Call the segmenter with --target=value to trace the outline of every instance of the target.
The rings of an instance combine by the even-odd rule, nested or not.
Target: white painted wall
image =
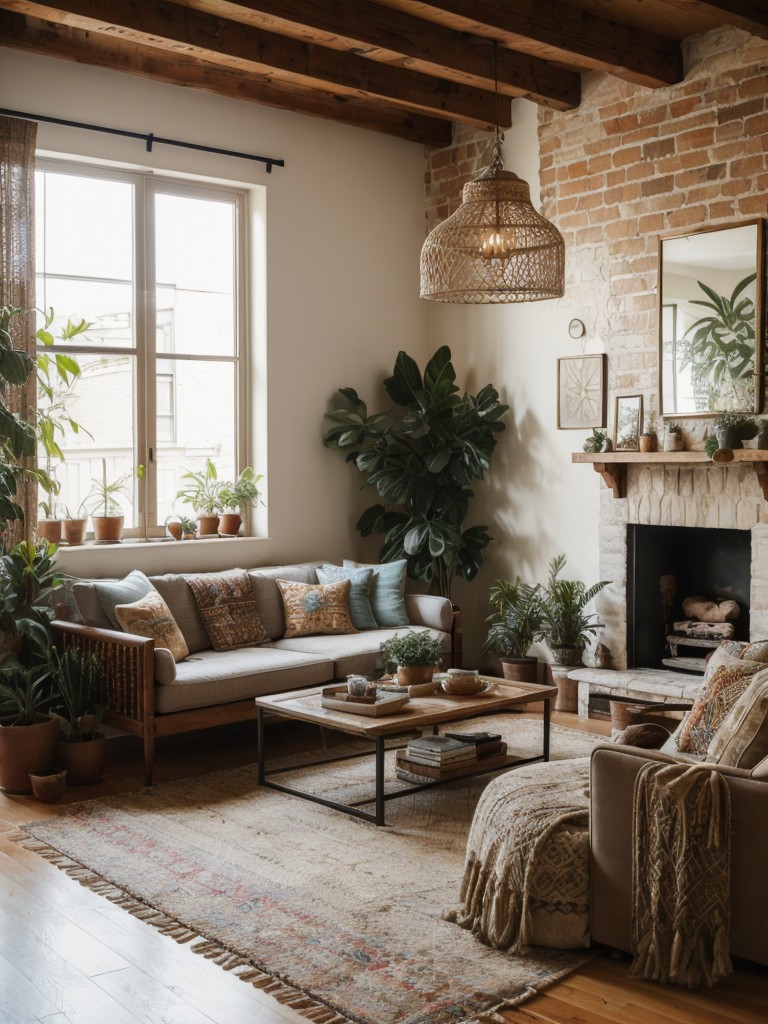
[[[138,566],[149,571],[215,568],[230,564],[270,564],[284,560],[350,557],[365,551],[353,525],[366,503],[354,474],[339,455],[322,447],[322,418],[337,387],[354,385],[364,396],[377,394],[401,347],[422,361],[426,354],[426,307],[418,298],[418,257],[424,234],[423,147],[361,129],[159,83],[119,73],[0,48],[0,106],[286,159],[286,166],[267,174],[262,164],[161,146],[147,155],[143,142],[40,123],[37,146],[46,153],[75,155],[182,174],[191,174],[252,185],[266,215],[266,267],[254,266],[258,286],[266,289],[266,324],[255,322],[254,389],[260,404],[269,396],[267,435],[256,433],[254,465],[268,476],[268,540],[248,541],[93,548],[61,552],[62,565],[78,575],[111,575]],[[258,354],[258,337],[265,334],[266,350]]]
[[[586,432],[556,430],[556,358],[581,353],[581,343],[570,340],[566,326],[573,315],[594,323],[586,294],[519,306],[466,306],[426,302],[418,299],[418,256],[424,236],[423,148],[369,131],[7,49],[0,51],[0,105],[11,108],[284,158],[287,164],[268,175],[260,164],[159,146],[149,155],[139,142],[41,123],[38,138],[42,150],[245,183],[259,189],[266,213],[266,352],[254,363],[255,394],[261,404],[269,391],[268,434],[256,438],[255,468],[268,474],[269,539],[79,549],[60,552],[63,568],[81,576],[117,575],[136,567],[155,572],[211,569],[375,552],[375,545],[364,545],[353,526],[371,496],[360,491],[360,480],[339,455],[322,448],[322,417],[337,387],[353,386],[376,407],[381,401],[381,383],[402,347],[421,362],[442,343],[450,344],[461,384],[473,391],[492,381],[511,407],[488,480],[478,486],[470,521],[488,523],[495,538],[478,581],[457,586],[454,596],[466,614],[466,664],[479,663],[489,583],[498,576],[543,579],[551,555],[566,552],[569,573],[591,583],[597,578],[597,519],[600,482],[589,468],[572,466],[569,453],[581,446]],[[514,124],[505,141],[505,165],[528,180],[538,209],[538,152],[535,105],[523,100],[515,102]],[[604,340],[587,333],[586,352],[604,351]]]
[[[606,351],[605,340],[596,335],[588,294],[566,294],[563,299],[520,304],[472,305],[429,303],[429,352],[444,344],[450,345],[459,378],[473,393],[490,381],[510,408],[486,481],[477,486],[469,523],[487,523],[494,538],[476,582],[456,584],[454,600],[462,607],[465,621],[467,665],[478,663],[489,587],[497,577],[544,581],[550,557],[560,552],[567,554],[566,576],[591,584],[598,579],[598,549],[599,479],[589,466],[573,466],[570,453],[580,449],[589,431],[557,430],[557,358],[585,352],[589,354]],[[505,133],[504,166],[529,182],[533,205],[539,210],[539,170],[535,104],[523,99],[513,103],[513,127]],[[566,330],[571,317],[583,318],[588,328],[585,339],[573,341]]]

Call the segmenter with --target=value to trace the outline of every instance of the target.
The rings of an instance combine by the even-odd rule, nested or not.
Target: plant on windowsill
[[[49,499],[40,501],[39,506],[43,516],[38,517],[37,528],[37,537],[54,544],[60,544],[62,537],[62,522],[57,513],[56,498],[60,492],[61,484],[51,476],[44,489],[48,492]]]
[[[195,520],[180,514],[172,514],[165,518],[164,524],[168,535],[177,541],[195,539],[197,526]]]
[[[440,662],[442,653],[442,640],[426,630],[418,631],[409,629],[404,633],[400,633],[381,643],[380,648],[384,657],[385,668],[389,671],[396,671],[398,685],[404,686],[430,682]]]
[[[63,524],[63,540],[69,546],[79,546],[83,544],[87,520],[87,515],[83,515],[83,506],[81,505],[76,514],[72,513],[67,505],[65,506]]]
[[[493,611],[485,620],[489,625],[487,637],[483,647],[484,652],[495,651],[501,655],[502,672],[505,678],[525,682],[537,682],[538,659],[527,654],[536,639],[540,638],[543,620],[542,591],[540,584],[532,585],[518,579],[514,582],[500,579],[495,581],[490,590],[490,601]]]
[[[117,495],[129,497],[125,482],[132,476],[129,471],[112,481],[107,478],[106,460],[102,458],[102,478],[92,478],[92,487],[83,504],[91,514],[94,530],[94,537],[97,543],[116,543],[121,542],[124,522],[124,515]]]
[[[263,479],[263,474],[256,475],[252,467],[245,467],[235,482],[222,482],[219,496],[222,503],[222,509],[218,531],[221,536],[237,536],[242,523],[242,512],[247,509],[255,507],[261,493],[258,487],[258,482]]]
[[[183,474],[181,479],[190,482],[176,493],[176,498],[191,506],[197,517],[199,536],[214,536],[218,534],[219,515],[223,507],[221,497],[222,482],[218,478],[216,467],[212,460],[208,458],[202,471],[189,471]]]
[[[492,538],[486,525],[465,526],[474,481],[483,479],[489,468],[498,433],[506,428],[500,420],[508,410],[490,383],[475,394],[460,395],[449,347],[441,346],[426,364],[423,375],[415,361],[404,352],[398,354],[392,376],[384,380],[384,388],[396,408],[387,412],[368,414],[366,404],[351,387],[338,389],[345,405],[326,414],[333,425],[325,432],[324,445],[340,449],[383,499],[366,510],[355,525],[364,537],[376,532],[385,535],[379,557],[384,562],[407,558],[409,576],[426,581],[430,592],[450,598],[453,578],[474,579],[483,562],[483,551]]]
[[[104,734],[99,732],[103,713],[103,706],[99,698],[103,664],[101,658],[93,651],[70,647],[61,654],[55,648],[50,653],[50,671],[56,687],[53,709],[61,718],[61,730],[56,747],[56,764],[67,771],[68,784],[83,784],[99,782],[103,776],[106,741]]]

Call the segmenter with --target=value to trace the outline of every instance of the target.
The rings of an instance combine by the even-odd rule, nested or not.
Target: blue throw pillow
[[[346,580],[350,580],[349,607],[351,621],[357,630],[377,629],[378,624],[373,612],[370,598],[373,576],[373,570],[369,568],[347,568],[326,563],[316,568],[317,583],[324,585]]]
[[[347,568],[369,568],[373,570],[373,576],[371,594],[371,604],[374,616],[379,627],[394,627],[410,625],[405,605],[405,585],[407,562],[404,558],[394,562],[378,564],[364,564],[344,559],[343,566]]]
[[[99,601],[113,629],[122,631],[122,627],[117,618],[114,610],[116,605],[130,604],[142,598],[155,589],[144,573],[138,570],[134,570],[121,580],[103,581],[94,581],[93,585]]]

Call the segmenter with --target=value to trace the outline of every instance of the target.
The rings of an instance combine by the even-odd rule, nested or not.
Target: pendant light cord
[[[500,130],[499,121],[499,101],[498,78],[498,41],[493,39],[494,55],[494,82],[495,104],[495,137],[493,157],[490,169],[490,176],[495,178],[502,169],[503,165],[501,149],[501,144],[504,137]]]

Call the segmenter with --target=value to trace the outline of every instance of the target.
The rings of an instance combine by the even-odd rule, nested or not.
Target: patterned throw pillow
[[[128,604],[119,604],[114,607],[115,616],[120,626],[125,632],[154,639],[156,648],[164,648],[170,651],[175,663],[181,660],[189,654],[188,648],[168,606],[157,591],[153,590],[138,600]]]
[[[306,584],[277,579],[276,583],[282,595],[286,621],[285,638],[299,637],[320,634],[344,634],[357,632],[349,615],[349,596],[351,584],[348,579],[324,586],[320,585]]]
[[[706,761],[750,770],[768,755],[768,668],[764,667],[751,678],[749,685],[736,702],[713,738],[707,750]]]
[[[367,630],[379,628],[372,609],[370,597],[372,588],[373,568],[362,568],[358,569],[333,565],[327,563],[317,567],[316,572],[318,583],[324,585],[348,579],[351,585],[349,599],[350,619],[357,630]]]
[[[225,651],[243,647],[268,645],[270,640],[258,616],[254,594],[248,574],[242,570],[234,570],[220,573],[192,575],[185,578],[193,593],[201,618],[214,650]]]
[[[705,754],[717,730],[739,698],[749,685],[752,676],[763,667],[762,663],[733,659],[734,663],[728,666],[723,665],[715,669],[708,682],[703,696],[696,700],[690,712],[688,712],[677,735],[679,751],[686,753]]]
[[[404,559],[388,563],[366,565],[345,559],[342,565],[346,568],[372,568],[374,575],[372,583],[371,604],[374,616],[379,627],[391,627],[408,626],[410,623],[405,605],[405,587],[407,560]]]

